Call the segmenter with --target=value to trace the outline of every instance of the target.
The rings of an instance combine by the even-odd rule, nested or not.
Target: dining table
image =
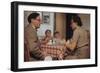
[[[53,58],[57,58],[59,60],[63,60],[65,51],[66,51],[66,47],[64,45],[60,44],[41,44],[41,51],[44,52],[45,52],[45,56],[51,56]]]

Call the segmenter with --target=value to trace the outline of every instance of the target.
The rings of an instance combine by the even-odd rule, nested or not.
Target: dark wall
[[[70,28],[71,20],[71,19],[73,15],[77,15],[78,14],[68,13],[66,15],[66,22],[67,20],[66,25],[66,40],[70,39],[71,37],[72,39],[73,31],[71,27]]]

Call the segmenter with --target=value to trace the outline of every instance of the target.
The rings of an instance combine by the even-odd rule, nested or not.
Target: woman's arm
[[[79,38],[79,32],[76,28],[76,30],[74,30],[73,36],[68,44],[68,42],[66,42],[66,47],[73,51],[77,46],[77,45]]]
[[[65,44],[67,48],[68,48],[72,51],[75,49],[77,44],[75,43],[77,42],[74,42],[70,43],[69,44],[67,43]]]

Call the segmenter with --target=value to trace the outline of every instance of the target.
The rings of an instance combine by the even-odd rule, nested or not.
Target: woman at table
[[[82,23],[80,17],[78,15],[74,15],[73,17],[72,15],[71,23],[71,27],[73,30],[73,35],[71,39],[70,38],[69,42],[66,43],[67,50],[68,49],[72,52],[67,56],[64,58],[66,59],[85,59],[90,58],[90,53],[89,44],[89,40],[88,35],[86,30],[81,27],[82,25]]]
[[[44,44],[52,43],[52,41],[51,30],[47,29],[45,32],[45,36],[42,40],[41,43]]]

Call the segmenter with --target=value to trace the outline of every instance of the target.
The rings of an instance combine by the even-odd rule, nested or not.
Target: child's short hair
[[[46,35],[48,33],[46,32],[51,32],[51,30],[47,29],[45,32]]]
[[[53,35],[57,34],[61,34],[57,31],[53,33],[55,34]]]

